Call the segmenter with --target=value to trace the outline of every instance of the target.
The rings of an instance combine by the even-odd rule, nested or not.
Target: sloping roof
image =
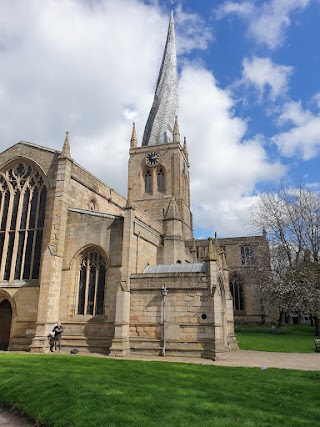
[[[160,273],[205,273],[206,271],[206,263],[204,262],[202,263],[187,263],[183,264],[181,263],[171,264],[167,264],[148,266],[144,269],[143,273],[153,274]]]

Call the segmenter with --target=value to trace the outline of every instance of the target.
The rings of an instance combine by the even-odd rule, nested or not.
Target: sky
[[[132,123],[136,123],[139,144],[151,106],[165,42],[171,9],[174,9],[180,92],[179,126],[182,139],[185,135],[188,143],[191,183],[191,199],[195,237],[200,238],[211,236],[229,237],[250,235],[257,231],[252,229],[250,213],[262,192],[283,180],[302,182],[310,189],[320,190],[320,122],[320,0],[263,0],[259,1],[175,0],[173,7],[170,0],[27,0],[0,0],[0,151],[4,150],[22,140],[61,151],[67,130],[73,159],[123,196],[127,197],[127,169]]]

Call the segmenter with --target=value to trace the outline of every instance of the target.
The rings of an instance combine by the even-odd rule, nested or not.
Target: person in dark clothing
[[[55,342],[54,335],[52,335],[51,332],[48,336],[48,340],[50,348],[50,352],[53,352]]]
[[[60,352],[61,348],[61,336],[63,332],[63,328],[60,322],[53,328],[52,332],[54,332],[54,346],[56,351],[58,346]]]

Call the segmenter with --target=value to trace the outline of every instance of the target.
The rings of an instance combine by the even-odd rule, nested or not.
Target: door
[[[10,302],[8,300],[4,300],[4,301],[0,303],[0,350],[7,350],[9,345],[10,337],[10,333],[12,317],[12,310]]]

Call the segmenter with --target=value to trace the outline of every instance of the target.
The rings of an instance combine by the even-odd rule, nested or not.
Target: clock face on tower
[[[158,165],[160,161],[160,157],[161,157],[160,153],[156,152],[151,152],[147,154],[146,159],[146,164],[151,167]]]

